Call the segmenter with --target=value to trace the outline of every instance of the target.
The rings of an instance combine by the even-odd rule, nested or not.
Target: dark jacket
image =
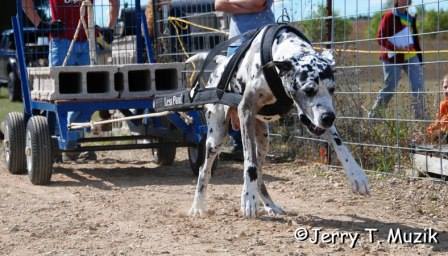
[[[377,39],[380,46],[382,50],[387,51],[394,51],[395,47],[388,39],[406,27],[401,22],[400,18],[391,11],[387,11],[383,16],[380,23],[377,33]],[[416,23],[416,17],[411,17],[411,30],[413,35],[414,47],[416,51],[421,51],[421,50]],[[393,58],[389,58],[387,52],[380,54],[380,60],[395,63],[404,63],[404,54],[400,53],[396,54]],[[421,63],[422,61],[422,54],[418,53],[417,55]]]

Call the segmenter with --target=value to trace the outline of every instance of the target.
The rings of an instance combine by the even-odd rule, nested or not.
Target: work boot
[[[111,115],[108,110],[100,110],[99,113],[100,121],[110,120],[112,116]],[[100,130],[103,132],[112,131],[112,123],[106,123],[108,124],[103,124],[99,125]]]
[[[386,105],[380,104],[377,100],[369,112],[368,113],[368,118],[384,118],[386,109],[385,106]]]

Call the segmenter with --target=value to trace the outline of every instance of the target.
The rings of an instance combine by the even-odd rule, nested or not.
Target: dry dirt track
[[[0,255],[419,255],[448,255],[448,185],[426,181],[411,181],[375,175],[370,175],[373,196],[366,198],[354,195],[349,191],[341,170],[329,170],[318,165],[306,165],[302,163],[268,164],[265,171],[265,176],[274,199],[288,211],[288,216],[273,218],[262,216],[255,220],[243,219],[239,213],[239,198],[242,182],[241,165],[221,162],[210,187],[209,200],[210,216],[205,218],[191,218],[186,215],[192,201],[195,181],[188,167],[184,152],[180,151],[177,163],[171,167],[156,167],[147,160],[146,151],[129,151],[100,154],[98,163],[57,165],[51,186],[32,186],[25,175],[13,176],[6,172],[3,163],[0,168]],[[297,227],[314,228],[320,227],[326,232],[358,232],[361,237],[353,250],[347,240],[345,244],[315,244],[295,241],[293,234]],[[390,228],[399,228],[406,231],[420,231],[424,228],[430,228],[439,233],[440,244],[412,245],[389,244],[385,242]],[[383,242],[370,244],[364,228],[378,228],[374,238]]]

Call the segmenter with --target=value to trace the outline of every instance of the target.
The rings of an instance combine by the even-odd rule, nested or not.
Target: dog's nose
[[[327,113],[323,113],[321,117],[321,122],[323,126],[327,128],[333,125],[333,123],[335,119],[335,114],[332,112],[325,112]]]

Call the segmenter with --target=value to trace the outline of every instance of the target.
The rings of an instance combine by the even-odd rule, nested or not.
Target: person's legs
[[[241,134],[240,130],[233,130],[231,125],[229,125],[229,135],[232,139],[232,142],[233,146],[232,151],[233,153],[242,155],[242,151],[243,147],[241,138]],[[227,48],[227,56],[230,56],[234,54],[239,47],[239,45],[232,45]]]
[[[49,60],[50,66],[61,66],[63,63],[68,51],[70,44],[70,40],[64,39],[52,39],[50,42]],[[94,152],[84,152],[80,154],[76,153],[67,153],[63,154],[63,161],[71,160],[73,161],[79,159],[89,159],[93,160],[97,158]],[[79,57],[79,46],[75,42],[74,48],[72,52],[67,61],[67,66],[79,65],[83,60],[85,64],[84,59]],[[67,112],[67,123],[76,122],[80,115],[80,112],[72,111]],[[82,131],[77,132],[77,137],[81,139],[84,135]],[[87,62],[88,60],[88,47],[86,52],[87,56]]]
[[[77,42],[75,43],[74,56],[76,64],[77,65],[88,65],[90,64],[89,47],[88,42],[86,41],[82,42]]]
[[[369,111],[368,116],[369,118],[373,118],[377,117],[381,115],[393,95],[392,93],[395,92],[396,87],[400,79],[400,73],[401,65],[396,65],[387,62],[383,62],[384,84],[384,88],[380,90],[379,94],[371,110]]]
[[[65,39],[52,39],[51,38],[49,48],[50,46],[49,55],[49,61],[50,67],[53,66],[60,66],[62,65],[68,50],[70,44],[69,40]],[[70,57],[67,62],[67,65],[74,65],[74,58]]]
[[[408,60],[408,65],[403,67],[408,75],[410,85],[412,93],[412,106],[414,113],[414,117],[417,119],[426,119],[425,100],[424,90],[423,69],[421,64],[417,56],[412,58]]]

